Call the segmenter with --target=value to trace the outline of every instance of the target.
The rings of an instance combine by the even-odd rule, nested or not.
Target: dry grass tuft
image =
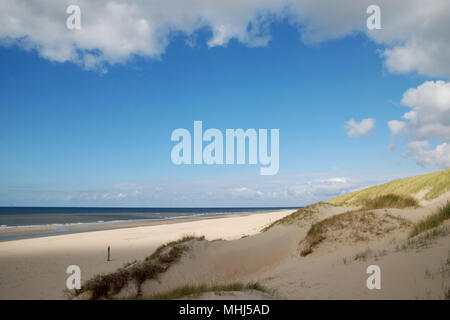
[[[440,226],[427,231],[426,231],[415,236],[410,238],[401,245],[397,245],[396,251],[399,251],[413,249],[417,251],[428,248],[434,243],[437,239],[449,236],[450,234],[450,226]]]
[[[322,205],[326,205],[326,203],[322,202],[319,202],[312,204],[297,210],[291,214],[280,219],[267,226],[261,230],[261,232],[265,232],[277,225],[288,225],[299,222],[303,219],[306,219],[311,218],[312,215],[317,212],[317,206]]]
[[[372,256],[372,250],[370,248],[366,249],[366,250],[355,255],[353,259],[355,261],[365,261],[370,257]]]
[[[162,245],[158,247],[152,255],[146,258],[147,261],[154,259],[160,256],[160,255],[166,248],[175,246],[176,245],[186,242],[194,240],[204,240],[205,238],[204,236],[186,235],[183,236],[183,237],[175,241],[172,241]]]
[[[127,264],[123,267],[112,273],[102,275],[98,275],[87,281],[80,290],[77,290],[71,294],[77,296],[88,291],[90,295],[90,299],[96,300],[105,298],[106,299],[110,298],[117,294],[132,281],[136,283],[138,297],[141,293],[141,287],[144,281],[155,278],[160,274],[166,271],[171,265],[179,260],[184,252],[188,250],[188,246],[182,244],[193,240],[203,240],[205,237],[185,236],[177,241],[171,242],[161,246],[149,257],[145,261],[139,262],[135,261]]]
[[[405,228],[410,224],[405,220],[386,213],[382,215],[371,212],[355,212],[351,211],[342,214],[336,215],[316,223],[311,226],[304,240],[300,242],[299,247],[301,256],[305,256],[313,252],[313,248],[328,238],[334,242],[341,242],[343,241],[357,243],[355,242],[367,241],[374,237],[384,236],[399,228]]]
[[[446,220],[450,219],[450,202],[448,202],[445,206],[441,207],[437,212],[433,214],[416,224],[411,232],[409,237],[411,238],[417,235],[429,230],[437,227],[440,225]]]
[[[272,292],[257,282],[256,282],[254,283],[243,284],[241,283],[234,283],[223,285],[186,285],[182,287],[163,293],[158,294],[148,297],[139,297],[139,299],[152,300],[172,300],[184,298],[189,297],[195,297],[208,292],[213,292],[218,293],[234,291],[241,291],[254,290],[266,293],[270,293]]]
[[[386,195],[382,195],[371,199],[367,199],[363,201],[363,210],[372,210],[384,208],[399,208],[418,207],[419,203],[416,199],[410,196],[405,196],[393,194],[388,194]]]

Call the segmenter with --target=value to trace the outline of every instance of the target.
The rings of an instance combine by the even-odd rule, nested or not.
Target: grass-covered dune
[[[449,220],[450,218],[450,202],[449,202],[438,210],[438,211],[427,217],[421,221],[416,224],[409,237],[413,237],[419,234],[420,234],[437,227],[444,223],[444,221]]]
[[[355,209],[348,210],[365,211],[386,208],[415,208],[419,206],[419,200],[415,195],[419,195],[420,200],[432,200],[445,193],[450,191],[450,169],[428,174],[410,177],[396,180],[380,185],[353,192],[333,198],[326,203],[320,202],[301,208],[290,215],[278,220],[261,230],[266,231],[277,225],[289,225],[297,223],[301,220],[308,220],[311,216],[315,216],[319,212],[318,207],[329,205],[343,208],[350,207],[359,207]],[[310,223],[318,222],[310,219]],[[330,208],[325,209],[330,211]]]
[[[357,206],[364,205],[368,200],[383,196],[394,195],[405,197],[410,197],[421,192],[425,193],[422,195],[424,200],[432,200],[444,193],[450,191],[450,169],[442,171],[392,181],[384,184],[353,192],[340,196],[334,198],[328,201],[330,204],[344,206]]]

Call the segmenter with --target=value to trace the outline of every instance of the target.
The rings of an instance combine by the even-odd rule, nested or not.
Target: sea
[[[52,235],[83,232],[109,229],[117,223],[117,227],[124,223],[161,221],[165,221],[185,219],[206,219],[215,218],[239,214],[254,214],[286,209],[296,209],[291,207],[262,207],[240,208],[160,208],[86,207],[0,207],[0,241],[29,238]],[[69,230],[69,228],[88,227],[88,229],[76,230]],[[38,232],[32,232],[38,229],[42,230]],[[6,231],[16,231],[14,232],[4,232]]]

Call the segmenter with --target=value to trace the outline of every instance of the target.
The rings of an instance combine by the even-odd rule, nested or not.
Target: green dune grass
[[[364,205],[368,200],[383,196],[394,195],[406,197],[410,197],[419,192],[424,190],[428,191],[424,195],[424,200],[431,200],[450,190],[450,169],[445,170],[428,174],[410,177],[393,181],[380,185],[342,195],[329,200],[329,203],[334,205],[355,206]]]
[[[415,207],[419,206],[419,202],[412,196],[422,191],[425,192],[422,199],[431,200],[450,190],[450,169],[449,169],[428,174],[410,177],[393,181],[380,185],[349,193],[329,200],[327,204],[335,206],[361,206],[357,211],[372,210],[384,208],[402,208]],[[301,208],[290,215],[278,220],[261,230],[263,233],[276,225],[288,225],[296,222],[306,216],[315,213],[314,209],[317,205],[324,204],[323,201]]]
[[[271,291],[260,284],[256,282],[247,284],[239,283],[235,283],[223,285],[186,285],[167,292],[147,297],[139,297],[134,299],[145,300],[172,300],[185,298],[189,296],[198,296],[204,293],[213,292],[217,293],[221,293],[233,291],[243,291],[252,290],[259,291],[265,293],[271,293]]]
[[[447,220],[450,219],[450,202],[449,202],[438,210],[437,212],[429,216],[416,224],[411,232],[410,237],[410,238],[427,231],[437,227],[443,223]]]
[[[364,200],[362,204],[362,210],[370,210],[386,208],[402,208],[415,207],[419,206],[418,201],[414,198],[410,196],[401,195],[393,194],[385,194],[387,195],[382,195],[372,198]]]

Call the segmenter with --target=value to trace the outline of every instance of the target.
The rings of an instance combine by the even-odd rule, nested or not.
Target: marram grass
[[[448,202],[445,206],[441,207],[437,212],[433,214],[421,221],[416,224],[410,234],[410,238],[427,231],[437,227],[447,220],[450,219],[450,202]]]
[[[450,169],[445,170],[428,174],[410,177],[389,182],[388,183],[353,192],[340,196],[334,198],[329,201],[330,204],[338,205],[355,206],[364,205],[364,202],[370,199],[391,194],[403,196],[411,196],[425,190],[424,199],[427,200],[431,200],[450,190]]]
[[[222,285],[203,285],[205,284],[197,285],[187,285],[174,289],[170,291],[146,297],[145,296],[139,297],[136,299],[149,300],[169,300],[180,299],[188,297],[193,297],[198,296],[204,293],[212,292],[219,293],[235,291],[241,291],[254,290],[266,293],[270,293],[270,290],[269,290],[257,282],[244,284],[242,283],[234,283]]]

